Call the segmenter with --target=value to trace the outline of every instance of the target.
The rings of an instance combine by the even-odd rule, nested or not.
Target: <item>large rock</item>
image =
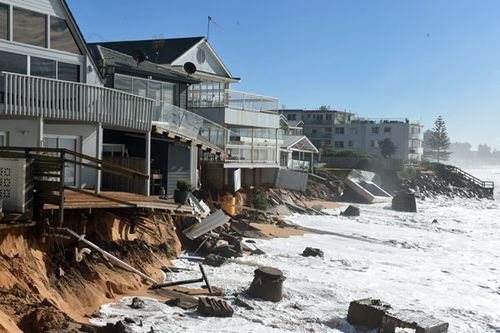
[[[340,213],[343,216],[360,216],[360,210],[359,208],[355,206],[349,205],[346,210]]]
[[[400,192],[393,197],[392,202],[392,206],[393,210],[405,212],[417,212],[416,201],[415,194],[411,193],[404,192]]]
[[[206,265],[207,265],[215,267],[219,267],[223,265],[226,261],[227,260],[226,258],[216,254],[210,254],[204,259],[203,264]]]
[[[303,252],[302,255],[302,256],[307,257],[313,256],[314,257],[323,257],[324,255],[323,251],[318,248],[306,247]]]

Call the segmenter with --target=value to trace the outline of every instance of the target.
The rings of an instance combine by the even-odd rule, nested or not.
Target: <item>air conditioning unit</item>
[[[34,180],[31,160],[20,158],[0,158],[0,201],[2,201],[3,211],[5,212],[20,213],[26,213],[32,211],[33,201],[33,180]]]

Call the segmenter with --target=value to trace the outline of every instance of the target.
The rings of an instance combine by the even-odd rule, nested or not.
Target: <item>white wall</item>
[[[38,147],[39,127],[39,122],[35,119],[27,120],[17,119],[19,120],[5,119],[0,119],[0,131],[7,133],[9,146],[28,147]]]
[[[262,112],[257,112],[237,110],[236,109],[226,108],[225,115],[225,123],[231,125],[236,125],[246,127],[276,128],[279,128],[280,123],[279,118],[281,117],[277,114],[274,114]]]
[[[182,56],[173,63],[171,64],[174,66],[183,66],[187,62],[191,62],[196,65],[197,71],[199,71],[219,75],[227,78],[227,74],[223,68],[216,59],[215,55],[212,52],[205,42],[203,42]],[[197,53],[200,48],[205,52],[205,62],[201,63],[197,61]]]

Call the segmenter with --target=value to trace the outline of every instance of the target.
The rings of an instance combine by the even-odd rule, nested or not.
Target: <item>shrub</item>
[[[370,155],[351,150],[342,150],[326,149],[322,151],[322,156],[329,157],[348,157],[367,158],[371,158],[372,156]]]
[[[268,203],[267,199],[261,194],[256,194],[253,199],[252,202],[252,204],[253,208],[265,211],[266,210],[267,210],[269,204]]]
[[[402,179],[409,179],[411,180],[415,178],[417,173],[417,171],[415,167],[411,166],[404,166],[401,171],[398,172],[398,177]]]
[[[190,180],[186,179],[179,179],[176,184],[177,189],[180,191],[187,192],[191,192],[193,189]]]

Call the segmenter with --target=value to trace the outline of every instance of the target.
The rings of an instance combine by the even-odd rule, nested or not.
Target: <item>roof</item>
[[[105,42],[95,43],[122,53],[130,55],[136,50],[140,50],[145,53],[149,60],[155,63],[162,64],[170,64],[205,38],[203,37],[189,37],[187,38],[155,39],[151,40],[125,41]]]
[[[103,61],[104,66],[114,66],[117,72],[129,74],[141,74],[165,80],[186,83],[199,83],[199,80],[162,65],[160,66],[149,61],[145,61],[138,64],[132,56],[95,44],[90,47],[94,57],[99,61],[97,62]]]
[[[326,113],[324,112],[339,113],[350,114],[354,114],[354,113],[347,111],[342,111],[331,109],[323,109],[325,110],[317,109],[280,109],[279,112],[282,113],[301,112],[319,112]]]
[[[297,136],[291,135],[287,135],[283,136],[283,141],[282,148],[286,149],[287,150],[292,150],[309,152],[318,153],[319,151],[306,136],[296,135]]]

